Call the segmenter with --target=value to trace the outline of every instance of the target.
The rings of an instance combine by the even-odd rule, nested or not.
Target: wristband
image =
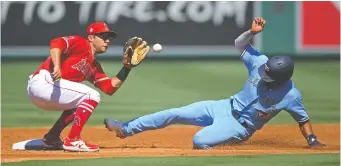
[[[316,135],[312,134],[310,134],[307,139],[309,145],[316,141],[317,139]]]
[[[119,80],[124,81],[127,77],[130,71],[130,69],[126,67],[123,66],[122,68],[116,76]]]

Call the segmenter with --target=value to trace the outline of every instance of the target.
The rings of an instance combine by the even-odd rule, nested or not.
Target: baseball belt
[[[231,107],[231,111],[233,116],[243,127],[247,128],[248,126],[245,120],[238,114],[236,109],[234,108],[233,103],[233,99],[231,99],[230,102]]]

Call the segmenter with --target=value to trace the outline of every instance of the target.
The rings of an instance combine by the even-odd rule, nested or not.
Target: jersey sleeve
[[[245,65],[248,70],[249,74],[256,65],[258,64],[262,65],[261,64],[265,63],[268,58],[257,50],[250,44],[249,45],[246,49],[245,49],[241,55],[241,58]]]
[[[93,79],[92,82],[95,86],[99,84],[101,82],[106,80],[110,80],[110,79],[105,73],[101,65],[96,61],[94,62],[95,70],[93,75]]]
[[[94,63],[95,67],[95,71],[92,78],[87,80],[95,85],[94,86],[98,88],[103,92],[109,95],[111,95],[115,93],[117,89],[117,87],[113,87],[112,83],[112,79],[110,78],[105,74],[103,69],[100,64],[96,61]]]
[[[54,48],[58,48],[62,50],[62,53],[67,54],[71,53],[75,48],[76,46],[79,42],[80,38],[76,36],[65,36],[61,37],[58,37],[51,40],[50,45],[50,49]]]
[[[299,96],[298,97],[294,99],[287,105],[286,109],[289,114],[298,122],[304,122],[310,119],[309,118],[309,117],[304,106],[302,102],[302,98],[303,97]]]
[[[268,108],[261,103],[262,102],[257,102],[255,108],[256,113],[256,117],[260,119],[265,119],[269,118],[270,112],[272,108],[273,107],[268,107]]]
[[[255,109],[263,112],[267,112],[267,109],[269,109],[264,106],[263,105],[260,101],[256,103],[255,108]]]

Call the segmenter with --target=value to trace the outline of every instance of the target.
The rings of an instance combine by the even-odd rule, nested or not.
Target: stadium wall
[[[111,41],[110,48],[104,57],[116,58],[122,56],[122,46],[129,36],[140,36],[146,39],[150,45],[157,43],[162,44],[164,49],[161,53],[150,52],[149,58],[199,58],[214,58],[229,57],[234,58],[240,56],[233,45],[236,37],[249,28],[254,16],[263,16],[267,21],[266,29],[254,38],[252,44],[266,55],[272,55],[283,54],[295,57],[340,57],[340,14],[338,2],[249,2],[245,1],[225,2],[210,2],[200,1],[182,2],[178,1],[170,2],[142,2],[122,1],[118,2],[102,1],[86,1],[82,2],[58,1],[26,1],[18,2],[5,1],[0,3],[2,11],[1,18],[1,58],[15,58],[19,57],[36,58],[43,58],[49,55],[49,41],[56,36],[79,35],[84,36],[87,25],[94,21],[105,21],[111,29],[117,31],[119,37]],[[325,21],[317,25],[313,20]],[[315,10],[325,10],[319,14]],[[324,18],[329,17],[328,22]]]

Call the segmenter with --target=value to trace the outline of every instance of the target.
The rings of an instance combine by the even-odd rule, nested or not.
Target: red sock
[[[70,132],[68,138],[71,139],[79,138],[83,127],[89,118],[91,116],[92,112],[98,104],[96,101],[92,100],[85,100],[77,107],[74,118],[74,122],[73,124]]]

